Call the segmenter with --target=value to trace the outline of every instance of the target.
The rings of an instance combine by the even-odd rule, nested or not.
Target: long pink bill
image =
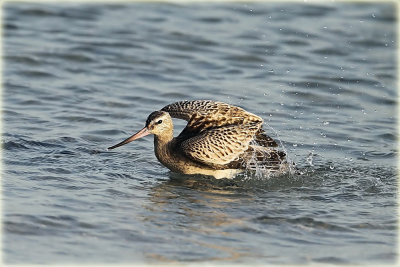
[[[115,145],[108,148],[108,150],[110,150],[126,144],[131,142],[135,140],[145,136],[149,134],[151,134],[150,133],[146,127],[145,127],[138,132],[130,137],[119,143]]]

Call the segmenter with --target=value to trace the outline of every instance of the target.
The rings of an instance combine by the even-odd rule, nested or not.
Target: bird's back
[[[239,107],[234,106],[221,102],[217,102],[209,100],[196,100],[194,101],[181,101],[166,106],[161,110],[168,112],[172,117],[187,120],[188,124],[175,140],[175,149],[194,162],[216,169],[247,169],[252,167],[251,165],[257,164],[265,166],[272,169],[285,161],[286,157],[285,153],[276,149],[277,144],[271,137],[267,136],[262,128],[263,121],[262,118]]]

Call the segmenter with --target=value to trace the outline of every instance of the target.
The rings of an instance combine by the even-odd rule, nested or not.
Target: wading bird
[[[273,139],[266,135],[262,127],[263,122],[262,118],[241,108],[224,103],[208,100],[195,100],[193,101],[181,101],[166,106],[160,110],[152,112],[148,117],[144,128],[135,134],[121,142],[107,149],[113,149],[150,134],[154,134],[154,148],[156,157],[161,163],[172,171],[177,173],[210,175],[216,178],[230,178],[243,170],[265,170],[270,173],[281,174],[289,170],[285,152],[278,150],[278,145]],[[173,123],[171,117],[188,121],[187,125],[177,137],[173,137]]]

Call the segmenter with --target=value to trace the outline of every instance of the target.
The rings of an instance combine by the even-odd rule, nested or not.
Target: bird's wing
[[[200,114],[206,117],[208,114],[217,112],[218,110],[224,103],[207,100],[195,100],[193,101],[181,101],[170,104],[161,109],[161,110],[169,113],[171,117],[182,119],[189,121],[194,114]]]
[[[262,124],[254,122],[244,125],[229,125],[204,131],[198,135],[185,140],[180,143],[180,148],[185,155],[194,160],[210,166],[217,165],[225,165],[236,159],[249,148],[249,144],[253,139],[256,132],[260,129],[261,125]]]
[[[265,147],[278,147],[278,145],[275,140],[270,137],[271,136],[266,135],[265,131],[261,128],[260,129],[255,135],[254,140],[258,145]]]
[[[161,110],[169,113],[171,117],[187,120],[188,124],[182,133],[193,132],[202,132],[208,129],[230,125],[244,125],[253,123],[257,123],[261,125],[263,121],[261,117],[246,111],[244,109],[221,102],[209,100],[196,100],[192,101],[181,101],[168,105],[161,109]]]

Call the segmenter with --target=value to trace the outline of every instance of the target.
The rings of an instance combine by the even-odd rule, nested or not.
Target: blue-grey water
[[[328,3],[265,2],[207,3],[159,3],[73,4],[9,2],[3,5],[2,176],[3,261],[7,263],[34,264],[118,263],[297,264],[394,264],[397,260],[397,105],[397,58],[396,6],[393,2],[371,3],[354,2]],[[185,99],[213,99],[240,106],[264,118],[266,131],[280,142],[299,170],[299,174],[277,177],[239,176],[232,180],[220,180],[199,176],[184,176],[172,173],[158,162],[153,153],[153,139],[149,136],[112,151],[105,150],[142,128],[149,113],[170,103]],[[184,121],[176,121],[176,132],[184,126]]]

